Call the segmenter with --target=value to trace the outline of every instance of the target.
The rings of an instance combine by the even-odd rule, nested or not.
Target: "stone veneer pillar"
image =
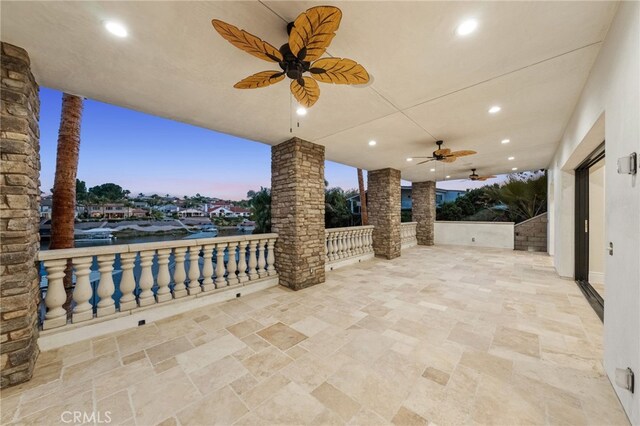
[[[0,229],[1,236],[0,273],[1,377],[0,388],[30,380],[38,353],[37,341],[38,333],[38,323],[37,310],[39,298],[38,273],[36,263],[39,246],[39,172],[40,168],[39,149],[39,89],[30,70],[30,60],[26,51],[18,47],[1,42],[1,93],[0,150]]]
[[[412,221],[417,222],[416,235],[417,233],[417,241],[419,245],[434,245],[434,225],[436,213],[435,196],[435,181],[426,181],[424,182],[412,182]]]
[[[271,213],[272,231],[279,235],[275,248],[275,264],[281,284],[292,289],[297,290],[321,283],[325,281],[325,198],[324,169],[325,151],[324,147],[296,138],[292,139],[272,147],[272,160]]]
[[[401,174],[399,170],[388,168],[368,172],[367,201],[369,224],[374,226],[373,237],[373,248],[376,255],[389,259],[398,258],[401,254],[401,240],[400,235],[401,213]]]

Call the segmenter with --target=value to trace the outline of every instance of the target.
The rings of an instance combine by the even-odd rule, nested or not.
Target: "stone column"
[[[40,195],[39,176],[40,165],[39,152],[39,89],[30,70],[30,60],[26,50],[1,42],[1,99],[0,140],[0,223],[1,241],[0,264],[1,375],[0,388],[30,380],[38,353],[37,343],[38,331],[39,276],[36,264],[39,247],[39,199]]]
[[[376,256],[392,259],[401,256],[401,239],[400,234],[401,212],[401,172],[395,169],[387,168],[368,172],[367,202],[368,208],[369,224],[375,226],[373,233],[373,248]]]
[[[427,181],[423,182],[412,182],[412,220],[417,223],[416,233],[418,245],[434,245],[434,224],[436,215],[435,194],[435,181]]]
[[[297,290],[324,282],[325,278],[325,221],[324,166],[325,152],[324,147],[296,138],[272,147],[272,165],[271,210],[272,232],[279,234],[275,247],[275,267],[279,274],[280,283],[292,289]]]

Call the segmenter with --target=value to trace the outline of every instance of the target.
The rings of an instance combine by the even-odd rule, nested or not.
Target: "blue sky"
[[[115,183],[135,194],[169,194],[177,196],[200,194],[225,199],[239,200],[245,198],[248,190],[270,186],[270,146],[206,129],[87,99],[84,103],[78,178],[85,181],[89,187],[109,182]],[[40,92],[41,102],[40,128],[41,132],[41,189],[48,194],[54,182],[57,139],[60,116],[62,92],[42,87]],[[326,161],[325,176],[331,187],[340,187],[344,189],[357,188],[357,173],[356,168]],[[480,186],[487,183],[463,181],[438,182],[438,187],[457,189]]]

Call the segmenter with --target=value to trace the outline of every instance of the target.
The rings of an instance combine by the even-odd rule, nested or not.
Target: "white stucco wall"
[[[616,159],[635,151],[640,153],[640,2],[621,2],[574,112],[568,123],[557,152],[549,167],[550,187],[553,191],[549,204],[552,235],[549,241],[550,251],[554,253],[554,263],[559,275],[573,277],[574,167],[600,143],[606,139],[605,192],[605,243],[614,242],[614,256],[605,255],[605,280],[607,287],[605,302],[604,341],[604,364],[607,375],[614,382],[615,368],[631,367],[635,372],[636,382],[640,376],[640,182],[638,176],[618,175],[616,169]],[[632,423],[640,425],[640,390],[634,394],[613,385]]]
[[[476,222],[472,221],[468,222],[454,221],[436,221],[434,228],[435,234],[434,239],[435,245],[456,245],[499,248],[510,249],[514,249],[514,223],[496,222]]]

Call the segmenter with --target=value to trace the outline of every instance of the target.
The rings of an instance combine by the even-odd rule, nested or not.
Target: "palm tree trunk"
[[[80,132],[83,102],[82,98],[64,93],[62,101],[61,118],[58,137],[56,167],[53,192],[51,228],[51,238],[50,249],[74,248],[74,224],[76,205],[76,183],[80,143]],[[72,293],[72,266],[70,261],[67,266],[64,284],[67,295],[67,301],[64,306],[68,312]]]
[[[360,195],[361,207],[361,223],[363,226],[368,225],[367,203],[366,202],[366,194],[364,186],[363,171],[359,168],[357,169],[358,177],[359,191]]]

